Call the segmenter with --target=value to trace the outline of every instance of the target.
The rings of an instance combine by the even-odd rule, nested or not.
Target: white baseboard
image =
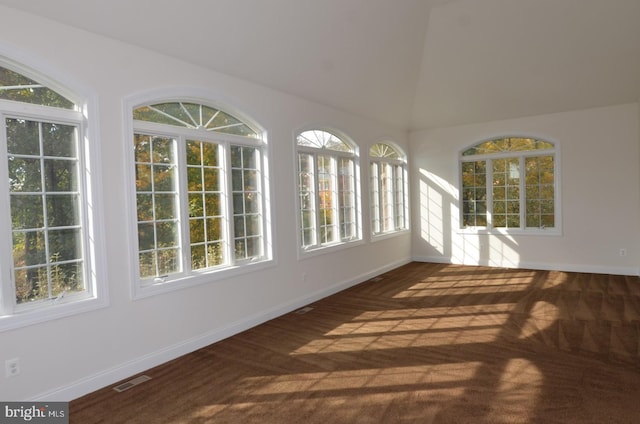
[[[603,274],[626,275],[639,276],[640,272],[639,268],[629,267],[613,267],[596,265],[578,264],[549,263],[525,262],[512,263],[512,262],[499,264],[485,260],[461,263],[457,262],[453,262],[451,258],[440,256],[429,257],[425,256],[418,256],[411,258],[415,261],[420,262],[426,262],[452,264],[468,265],[491,266],[507,268],[532,269],[555,271],[590,273]]]
[[[217,328],[196,337],[188,339],[162,349],[134,359],[76,381],[68,385],[46,392],[34,397],[31,401],[70,401],[100,389],[114,384],[122,380],[179,357],[227,338],[277,317],[363,282],[375,276],[411,262],[411,258],[392,263],[360,275],[348,280],[335,284],[305,296],[267,310],[261,311],[245,319],[231,323],[221,328]]]

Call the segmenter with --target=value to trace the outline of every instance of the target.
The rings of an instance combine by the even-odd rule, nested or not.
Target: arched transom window
[[[360,216],[357,200],[356,175],[356,152],[352,144],[332,133],[322,130],[310,130],[300,133],[296,138],[298,162],[298,182],[300,234],[300,242],[302,250],[311,250],[315,248],[339,244],[355,240],[360,238],[359,224]]]
[[[559,222],[557,179],[557,152],[555,144],[548,141],[526,137],[504,137],[481,142],[463,151],[460,156],[461,176],[461,223],[463,228],[479,228],[505,230],[542,230],[557,229]]]

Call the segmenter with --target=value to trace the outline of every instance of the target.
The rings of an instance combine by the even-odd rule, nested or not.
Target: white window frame
[[[107,306],[108,300],[102,208],[101,204],[102,192],[100,162],[100,146],[96,125],[90,125],[97,115],[95,94],[85,88],[67,88],[78,87],[77,83],[59,83],[65,78],[56,76],[54,72],[46,72],[47,76],[26,66],[0,57],[0,65],[42,84],[75,103],[75,110],[7,100],[0,100],[0,170],[4,183],[0,184],[0,197],[3,201],[0,207],[0,238],[6,241],[0,244],[0,332],[83,313]],[[82,228],[82,254],[85,291],[81,293],[70,293],[51,299],[40,300],[24,304],[17,304],[13,271],[12,236],[9,187],[6,181],[8,173],[7,157],[6,118],[15,118],[47,123],[56,123],[76,127],[78,166],[78,191],[81,197],[80,208],[80,224]]]
[[[197,91],[200,95],[203,91],[186,89],[164,95],[157,92],[125,99],[126,131],[125,135],[127,162],[127,186],[130,217],[130,255],[132,262],[132,282],[131,293],[132,299],[139,299],[212,282],[250,272],[255,272],[273,265],[274,257],[272,249],[271,210],[270,201],[268,148],[264,130],[243,114],[230,107],[221,107],[213,102],[189,93]],[[186,140],[209,142],[223,146],[225,150],[232,146],[247,146],[259,148],[260,156],[260,172],[259,187],[261,191],[262,235],[262,257],[243,260],[234,260],[233,251],[233,236],[230,231],[233,215],[231,178],[224,174],[231,171],[230,154],[226,153],[220,156],[224,170],[222,173],[224,220],[223,230],[229,262],[212,267],[192,270],[191,265],[189,238],[187,171],[186,155],[184,151]],[[162,136],[176,139],[179,209],[182,271],[151,280],[141,278],[139,274],[137,216],[135,161],[133,145],[134,133]],[[133,121],[132,111],[145,104],[168,103],[174,102],[193,103],[209,106],[231,114],[258,132],[258,138],[253,139],[236,135],[142,121]]]
[[[547,137],[512,135],[500,136],[488,138],[483,141],[475,143],[460,150],[458,157],[458,197],[459,221],[458,232],[462,234],[528,235],[537,235],[558,236],[562,234],[561,187],[560,147],[558,142]],[[518,159],[520,170],[525,170],[524,163],[526,158],[544,157],[545,156],[553,156],[554,160],[554,227],[547,228],[543,227],[526,227],[526,194],[524,188],[526,179],[524,173],[520,176],[519,190],[520,227],[493,227],[492,223],[493,193],[492,177],[493,169],[491,161],[505,159]],[[462,164],[466,162],[478,162],[484,160],[486,167],[487,207],[487,226],[464,226],[464,217],[462,169]],[[528,138],[553,144],[553,149],[537,150],[529,150],[471,155],[463,156],[465,151],[486,141],[499,140],[506,138]]]
[[[369,153],[370,162],[370,166],[369,170],[370,174],[371,234],[374,241],[410,231],[409,217],[408,173],[407,169],[406,156],[402,150],[394,143],[387,141],[382,141],[374,145],[382,144],[387,146],[395,151],[399,158],[383,157],[373,156]],[[381,229],[384,214],[382,210],[382,193],[383,182],[380,177],[380,171],[383,166],[390,167],[392,176],[391,187],[388,191],[393,198],[393,202],[391,214],[394,224],[392,229],[385,231],[376,231],[376,221],[380,222]],[[377,166],[377,175],[374,171],[374,166]],[[397,222],[402,219],[401,223]]]
[[[296,132],[294,139],[295,155],[295,184],[297,232],[298,254],[299,259],[335,251],[363,243],[362,232],[362,219],[360,177],[360,165],[357,145],[348,137],[341,132],[323,127],[311,127]],[[353,210],[349,218],[353,220],[354,230],[352,237],[340,238],[340,228],[343,223],[341,219],[337,219],[333,224],[333,230],[338,235],[337,240],[326,243],[320,242],[321,215],[319,208],[320,203],[319,181],[317,181],[319,157],[330,157],[333,174],[337,176],[337,162],[341,159],[351,160],[353,164],[353,174],[351,182],[354,191]],[[312,156],[313,188],[311,204],[313,211],[314,224],[313,231],[314,244],[308,245],[302,245],[303,233],[301,211],[302,206],[299,188],[300,168],[300,158],[302,154]],[[297,138],[306,131],[317,131],[327,133],[343,142],[351,151],[342,151],[325,148],[298,145]],[[333,182],[335,189],[333,191],[335,216],[340,218],[340,204],[337,198],[339,194],[337,178]]]

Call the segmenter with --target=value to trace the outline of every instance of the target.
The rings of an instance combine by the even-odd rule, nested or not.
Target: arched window
[[[387,143],[377,143],[370,148],[371,205],[372,231],[374,235],[387,234],[407,229],[407,207],[407,183],[406,160],[400,150]]]
[[[173,101],[145,104],[134,108],[132,113],[135,174],[135,191],[139,280],[141,287],[153,286],[209,272],[230,269],[266,260],[270,257],[267,247],[265,209],[264,143],[259,132],[246,122],[224,111],[197,102]]]
[[[479,143],[463,151],[460,156],[461,176],[461,224],[463,228],[480,228],[505,231],[522,230],[532,231],[545,230],[558,230],[559,220],[557,178],[557,152],[555,144],[547,141],[525,137],[503,137]]]
[[[11,270],[0,274],[0,316],[16,316],[2,323],[19,326],[20,319],[30,315],[29,323],[78,311],[78,303],[88,306],[87,300],[98,299],[99,291],[95,278],[98,273],[92,259],[99,230],[90,226],[96,223],[94,212],[98,193],[89,194],[93,184],[90,178],[89,143],[84,143],[86,135],[86,119],[82,112],[83,105],[76,99],[72,99],[34,77],[26,75],[26,68],[0,62],[0,153],[3,158],[0,164],[0,172],[6,178],[0,188],[0,196],[4,199],[0,215],[1,243],[0,270]],[[51,305],[64,305],[53,310]]]
[[[360,238],[359,224],[360,216],[357,199],[356,174],[357,169],[355,148],[342,138],[323,130],[308,130],[299,134],[296,139],[298,159],[298,182],[300,233],[301,249],[306,250],[349,242]]]

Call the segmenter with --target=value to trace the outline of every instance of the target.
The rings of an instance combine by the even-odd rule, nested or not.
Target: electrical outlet
[[[627,252],[625,248],[621,248],[619,251],[619,255],[622,256],[626,256],[627,254]]]
[[[6,377],[14,377],[19,375],[20,373],[20,367],[19,358],[12,358],[14,359],[9,359],[5,361],[5,369]]]

